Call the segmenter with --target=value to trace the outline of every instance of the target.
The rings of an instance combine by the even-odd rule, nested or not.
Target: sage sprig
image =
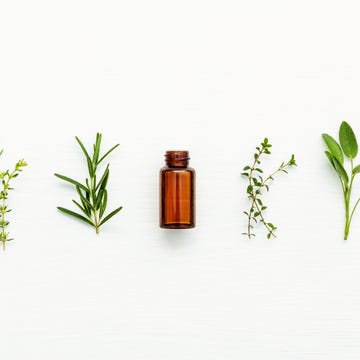
[[[10,182],[20,174],[20,173],[27,164],[24,159],[20,159],[15,165],[13,170],[0,171],[0,177],[2,186],[0,193],[0,240],[2,243],[2,247],[5,251],[7,241],[8,242],[14,240],[14,238],[9,238],[9,234],[6,230],[10,222],[6,218],[6,214],[12,210],[8,206],[7,200],[8,200],[9,191],[15,189],[11,187]],[[3,150],[1,150],[0,155],[3,155]]]
[[[358,153],[358,143],[354,132],[349,124],[345,121],[341,123],[339,131],[339,140],[340,144],[331,136],[327,134],[323,134],[322,136],[327,146],[329,151],[325,151],[325,154],[339,178],[343,194],[345,210],[345,219],[344,240],[348,239],[349,234],[352,221],[355,211],[360,201],[360,198],[356,201],[354,206],[351,208],[351,198],[354,180],[357,174],[360,173],[360,165],[354,166],[354,161]],[[345,164],[345,158],[349,159],[350,167],[350,171],[346,171]]]
[[[270,148],[272,147],[267,138],[265,138],[260,146],[256,147],[256,151],[254,154],[254,160],[252,164],[244,167],[242,175],[248,178],[248,184],[246,190],[246,192],[251,203],[249,211],[243,211],[247,218],[247,232],[242,234],[245,235],[250,239],[256,235],[253,233],[254,225],[261,222],[267,231],[267,238],[276,237],[275,232],[277,228],[272,222],[268,222],[265,218],[264,212],[268,209],[261,198],[264,190],[269,191],[269,183],[274,180],[274,176],[281,172],[287,173],[287,168],[291,166],[296,166],[295,156],[293,154],[289,161],[280,163],[282,164],[274,171],[264,178],[264,172],[260,165],[262,156],[271,154]]]
[[[106,215],[105,214],[108,198],[107,186],[110,172],[108,163],[101,177],[97,176],[98,167],[109,154],[119,146],[119,144],[117,144],[111,148],[102,156],[100,156],[100,152],[102,136],[100,133],[97,133],[95,143],[93,146],[93,152],[91,157],[80,139],[76,136],[75,138],[81,149],[85,157],[88,170],[88,176],[85,180],[85,183],[82,183],[69,177],[56,173],[55,176],[73,185],[79,197],[79,201],[73,200],[72,201],[80,210],[82,214],[73,211],[63,207],[57,207],[62,212],[86,223],[94,227],[98,235],[100,227],[118,213],[123,208],[120,206]]]

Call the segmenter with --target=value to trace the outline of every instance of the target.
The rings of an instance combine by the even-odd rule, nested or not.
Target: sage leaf
[[[340,127],[339,134],[340,143],[344,153],[348,158],[353,159],[357,156],[358,150],[358,145],[356,137],[351,127],[348,123],[344,121],[341,125]]]
[[[342,165],[339,162],[336,158],[333,158],[334,164],[336,171],[341,179],[343,180],[345,184],[348,184],[349,182],[349,178],[346,171]]]
[[[334,138],[327,134],[323,134],[322,136],[328,148],[333,156],[343,165],[344,161],[343,151],[338,143]]]
[[[353,170],[352,172],[354,175],[358,173],[360,173],[360,165],[357,165]]]
[[[339,130],[339,138],[340,146],[344,156],[341,157],[338,143],[330,135],[324,134],[323,135],[324,140],[330,151],[325,151],[325,154],[339,177],[342,187],[345,211],[345,217],[344,240],[347,240],[349,235],[351,225],[354,213],[360,202],[360,198],[353,206],[351,199],[355,176],[360,172],[360,164],[353,168],[354,159],[358,153],[358,145],[356,137],[350,125],[345,121],[341,123]],[[350,166],[350,171],[345,170],[347,167],[345,163],[346,158]]]
[[[328,151],[325,151],[325,154],[329,160],[329,161],[335,170],[336,170],[334,162],[333,158],[334,159],[332,154]]]

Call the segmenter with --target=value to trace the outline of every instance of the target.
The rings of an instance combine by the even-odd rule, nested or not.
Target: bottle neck
[[[173,168],[187,168],[189,164],[189,152],[187,151],[167,151],[165,155],[165,161],[167,166]]]

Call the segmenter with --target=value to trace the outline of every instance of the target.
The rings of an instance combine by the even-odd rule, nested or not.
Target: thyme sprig
[[[76,136],[75,138],[85,156],[88,169],[88,176],[85,181],[85,183],[82,183],[69,177],[55,173],[54,175],[63,180],[75,186],[76,191],[79,197],[79,201],[73,200],[72,201],[81,211],[84,215],[78,213],[63,207],[57,207],[62,212],[78,219],[94,227],[97,235],[101,226],[109,220],[121,210],[122,206],[115,209],[105,216],[106,207],[107,207],[108,194],[107,187],[110,172],[108,163],[99,181],[98,180],[97,173],[98,167],[109,154],[119,146],[119,144],[115,145],[102,156],[100,156],[100,152],[102,135],[97,132],[95,144],[93,146],[93,153],[91,157],[80,139]]]
[[[8,206],[7,202],[10,190],[15,190],[11,187],[10,182],[15,178],[16,178],[27,164],[24,159],[20,159],[15,165],[12,171],[8,170],[0,172],[0,178],[2,186],[0,193],[0,240],[2,243],[2,247],[5,252],[6,244],[8,242],[14,240],[14,238],[9,238],[9,234],[6,230],[10,222],[6,218],[6,214],[12,210]],[[0,154],[1,156],[4,150],[0,150]]]
[[[291,157],[289,161],[280,163],[281,164],[276,170],[266,177],[264,177],[264,171],[260,168],[262,156],[271,154],[270,148],[273,146],[269,142],[268,138],[265,138],[260,146],[256,147],[256,153],[254,153],[254,160],[252,164],[244,167],[242,175],[248,178],[248,184],[246,192],[251,202],[250,210],[244,212],[247,218],[247,232],[242,234],[245,235],[249,238],[254,237],[253,229],[255,224],[261,222],[266,229],[267,233],[267,238],[276,237],[275,231],[277,228],[272,222],[268,222],[265,218],[264,213],[267,207],[261,198],[264,190],[269,191],[269,184],[279,172],[287,173],[287,168],[291,166],[297,166],[294,154]]]

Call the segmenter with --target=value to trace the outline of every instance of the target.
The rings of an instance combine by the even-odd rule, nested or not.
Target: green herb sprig
[[[0,193],[0,240],[2,243],[2,247],[5,252],[6,244],[8,242],[14,240],[14,238],[8,238],[9,234],[6,230],[10,222],[6,218],[6,214],[12,210],[8,206],[7,200],[8,200],[9,191],[15,189],[11,187],[10,182],[20,174],[20,173],[27,164],[24,159],[20,159],[15,165],[12,171],[8,170],[0,172],[0,179],[2,185]],[[3,150],[1,150],[0,155],[3,155]]]
[[[263,176],[264,171],[260,167],[261,162],[260,160],[263,155],[270,155],[271,153],[270,149],[272,146],[266,137],[260,146],[256,147],[256,153],[254,153],[254,160],[252,164],[244,167],[242,175],[248,178],[248,185],[246,189],[246,192],[251,202],[250,210],[244,212],[247,218],[247,232],[242,234],[245,235],[250,239],[256,235],[253,232],[254,225],[259,222],[266,228],[267,234],[267,238],[276,237],[275,232],[277,228],[273,223],[269,222],[265,219],[264,213],[267,209],[261,197],[265,188],[269,192],[269,182],[273,180],[275,175],[281,172],[287,173],[287,168],[291,166],[296,166],[295,156],[293,154],[289,161],[281,163],[281,164],[276,170],[266,177]]]
[[[341,185],[343,194],[345,209],[345,219],[344,240],[348,239],[350,228],[355,211],[360,201],[360,197],[352,208],[351,205],[351,198],[354,180],[357,174],[360,173],[360,165],[354,166],[354,161],[358,153],[358,143],[354,132],[349,124],[345,121],[341,123],[339,131],[339,138],[340,144],[331,136],[327,134],[323,134],[322,136],[327,146],[329,151],[324,151],[328,159],[339,178]],[[346,172],[344,161],[346,156],[350,163],[350,171]]]
[[[102,135],[97,132],[95,144],[93,146],[93,153],[91,157],[81,141],[77,136],[75,138],[81,149],[86,159],[88,171],[88,176],[85,181],[85,183],[82,183],[69,177],[56,173],[55,176],[73,185],[74,186],[79,197],[79,201],[73,200],[72,201],[81,211],[83,215],[63,207],[57,207],[62,212],[78,219],[94,227],[98,235],[100,227],[120,211],[122,207],[117,208],[105,216],[108,198],[107,186],[110,172],[108,163],[100,179],[97,175],[98,167],[109,154],[119,146],[119,144],[115,145],[102,156],[100,156],[100,151]]]

